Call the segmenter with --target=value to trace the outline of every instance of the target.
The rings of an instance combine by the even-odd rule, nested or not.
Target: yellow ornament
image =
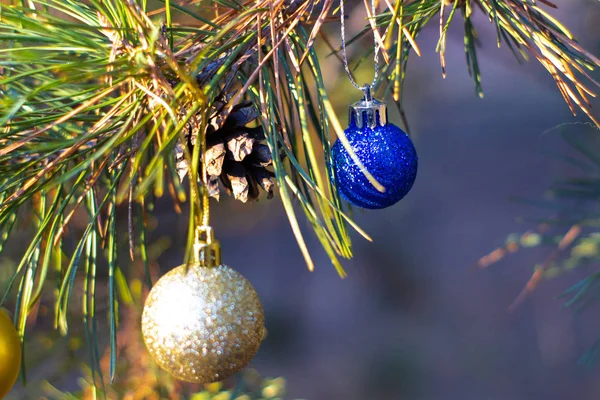
[[[264,323],[264,313],[259,297],[250,282],[230,267],[221,264],[218,243],[212,243],[200,252],[195,264],[176,267],[165,275],[154,285],[145,302],[142,318],[142,330],[146,346],[158,365],[180,380],[199,383],[207,383],[223,380],[244,368],[252,359],[258,350],[263,335]],[[205,262],[206,257],[210,257],[210,262]]]
[[[0,309],[0,400],[10,391],[18,376],[21,362],[21,343],[17,332],[10,318]]]

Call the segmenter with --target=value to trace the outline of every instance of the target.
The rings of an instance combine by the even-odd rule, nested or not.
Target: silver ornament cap
[[[350,125],[354,125],[361,129],[366,126],[372,129],[374,129],[379,126],[385,126],[387,123],[387,108],[384,102],[381,101],[372,97],[370,84],[363,87],[364,99],[349,106],[349,117]]]

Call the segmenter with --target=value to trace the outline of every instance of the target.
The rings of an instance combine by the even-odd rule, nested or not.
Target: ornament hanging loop
[[[207,225],[197,226],[195,233],[195,240],[193,250],[193,257],[192,262],[201,266],[211,268],[221,265],[221,250],[219,241],[215,240],[212,227]]]
[[[362,89],[364,93],[364,101],[368,103],[372,101],[373,100],[371,90],[372,89],[371,85],[367,84],[365,84]]]
[[[368,90],[371,91],[371,86],[375,86],[377,82],[379,73],[379,51],[380,47],[375,34],[373,35],[374,51],[374,77],[371,85],[366,85],[364,87],[360,87],[355,80],[350,70],[346,49],[345,26],[345,21],[344,0],[339,0],[340,2],[341,46],[343,63],[347,76],[354,87],[359,90],[365,90],[367,86],[369,86]],[[371,18],[376,18],[376,11],[375,0],[370,0],[371,10]]]

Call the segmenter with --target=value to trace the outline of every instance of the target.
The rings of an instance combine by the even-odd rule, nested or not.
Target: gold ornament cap
[[[221,250],[219,241],[215,240],[212,227],[208,226],[198,226],[195,233],[196,236],[194,246],[193,262],[201,266],[208,267],[214,267],[221,264]]]

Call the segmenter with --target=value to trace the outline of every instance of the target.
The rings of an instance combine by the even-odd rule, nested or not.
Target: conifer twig
[[[165,1],[161,7],[149,9],[146,0],[48,0],[14,1],[0,8],[0,251],[25,213],[32,213],[33,232],[3,298],[14,292],[21,301],[15,321],[22,338],[25,334],[25,321],[50,279],[56,279],[59,287],[54,307],[56,327],[66,335],[71,294],[79,276],[85,276],[84,322],[90,343],[96,346],[96,272],[101,261],[108,263],[108,305],[111,334],[111,373],[115,368],[119,292],[126,283],[117,256],[120,243],[115,220],[121,204],[127,204],[129,257],[139,254],[147,266],[146,219],[166,187],[177,211],[182,202],[190,202],[186,255],[191,254],[195,227],[206,219],[206,205],[200,201],[208,183],[203,175],[209,127],[222,125],[242,102],[251,101],[260,112],[261,129],[272,158],[273,171],[268,171],[275,181],[290,224],[309,269],[315,268],[297,214],[302,213],[340,276],[346,275],[340,259],[352,257],[350,229],[370,239],[350,218],[332,180],[332,130],[344,140],[343,128],[330,99],[314,44],[320,41],[335,43],[322,27],[338,19],[334,0],[256,0]],[[600,65],[600,59],[582,49],[571,33],[542,7],[556,7],[548,1],[484,0],[385,0],[378,15],[367,13],[363,30],[348,42],[349,46],[366,34],[375,34],[385,61],[375,89],[392,94],[403,118],[402,100],[409,55],[421,52],[415,40],[430,21],[438,25],[440,61],[444,74],[446,33],[451,23],[462,14],[468,68],[479,96],[483,94],[477,53],[478,33],[472,14],[481,11],[496,27],[497,39],[519,57],[532,56],[548,70],[573,113],[579,108],[598,125],[588,103],[598,86],[589,73]],[[71,246],[64,240],[76,214],[87,220],[82,233],[70,228]],[[185,187],[179,178],[182,171],[189,178]],[[90,362],[97,363],[99,357],[91,351]]]

